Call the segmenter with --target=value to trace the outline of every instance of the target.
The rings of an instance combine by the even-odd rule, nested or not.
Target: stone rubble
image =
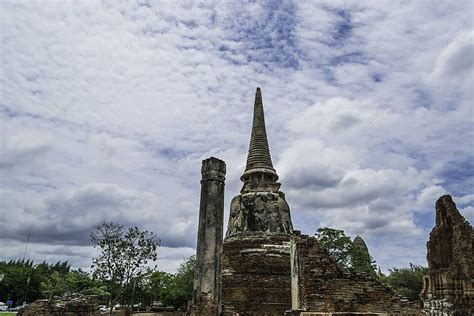
[[[61,297],[55,297],[50,301],[46,299],[42,300],[38,300],[28,305],[20,310],[17,315],[20,316],[90,316],[100,316],[99,307],[99,301],[97,296],[84,295],[76,293]]]

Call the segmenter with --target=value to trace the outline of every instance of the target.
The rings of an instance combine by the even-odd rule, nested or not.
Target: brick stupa
[[[278,176],[272,164],[266,131],[261,90],[257,88],[254,105],[254,111],[252,131],[246,167],[245,171],[241,177],[243,184],[240,194],[234,197],[231,202],[228,228],[223,247],[223,302],[225,311],[239,313],[243,315],[268,313],[281,315],[291,308],[291,283],[289,241],[293,230],[289,207],[285,199],[284,193],[279,190]]]

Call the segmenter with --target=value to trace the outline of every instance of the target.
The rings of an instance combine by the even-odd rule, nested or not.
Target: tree
[[[423,276],[428,273],[428,268],[422,266],[416,265],[410,263],[410,268],[394,268],[389,270],[390,274],[388,276],[382,277],[382,280],[391,286],[396,292],[410,300],[415,301],[419,300],[419,296],[423,286]]]
[[[166,304],[173,305],[170,301],[169,294],[167,294],[171,292],[170,288],[172,285],[173,279],[173,275],[169,273],[161,271],[149,271],[149,272],[144,279],[143,286],[143,302],[147,305],[152,305],[154,301],[158,301],[164,305]]]
[[[376,268],[375,261],[366,250],[361,248],[353,243],[352,243],[350,251],[350,270],[354,272],[364,272],[369,274],[374,277],[378,277],[378,274],[376,272]]]
[[[10,260],[10,262],[0,261],[0,275],[3,275],[0,281],[0,301],[4,302],[9,299],[13,300],[13,307],[21,304],[24,302],[31,302],[37,299],[44,298],[49,299],[56,295],[60,296],[69,293],[78,293],[100,295],[104,298],[107,294],[105,284],[101,281],[92,279],[89,274],[80,269],[76,270],[71,269],[68,261],[52,263],[43,262],[35,265],[32,261],[17,260],[17,261]]]
[[[339,266],[345,270],[349,269],[350,263],[350,254],[352,246],[352,242],[350,237],[346,236],[343,230],[339,230],[330,228],[319,228],[316,233],[315,236],[318,241],[322,246],[328,250]]]
[[[185,262],[180,265],[177,272],[174,276],[173,282],[176,290],[174,291],[175,297],[175,306],[181,306],[182,308],[186,308],[187,302],[192,299],[192,295],[194,283],[194,278],[196,266],[196,260],[195,256],[190,256]]]
[[[173,306],[181,309],[185,309],[188,301],[192,299],[193,284],[194,280],[194,276],[196,265],[196,261],[195,256],[190,256],[186,261],[182,263],[178,269],[177,273],[172,276],[170,280],[167,280],[166,277],[162,280],[166,282],[171,281],[169,284],[164,283],[162,288],[160,292],[160,301],[166,306]]]
[[[325,248],[326,248],[341,269],[346,272],[364,272],[376,277],[377,275],[375,271],[375,262],[368,252],[353,243],[350,237],[345,234],[343,230],[339,230],[325,227],[326,228],[319,228],[316,233],[315,236],[320,244]]]
[[[11,260],[10,262],[0,261],[0,274],[4,274],[2,280],[0,283],[0,301],[4,302],[10,299],[14,302],[13,306],[21,305],[25,301],[29,302],[37,299],[41,297],[40,290],[40,285],[46,276],[42,275],[36,270],[31,261],[20,260],[16,261]]]
[[[51,275],[51,277],[42,282],[41,285],[43,295],[47,296],[50,301],[51,301],[54,295],[60,295],[64,294],[68,292],[68,288],[66,282],[66,278],[57,271],[54,271]]]
[[[127,229],[122,225],[109,222],[105,222],[97,227],[91,235],[91,240],[94,248],[99,250],[98,256],[92,259],[93,276],[106,281],[110,283],[110,304],[111,308],[121,297],[125,288],[130,284],[131,280],[141,277],[145,271],[147,265],[149,261],[155,261],[157,257],[157,248],[159,244],[159,240],[152,232],[142,231],[136,227],[132,227]],[[109,313],[112,314],[112,307]]]

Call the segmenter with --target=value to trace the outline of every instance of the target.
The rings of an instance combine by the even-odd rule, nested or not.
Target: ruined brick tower
[[[266,132],[262,98],[260,88],[256,90],[252,130],[246,168],[241,178],[243,185],[240,194],[234,197],[231,202],[228,228],[223,247],[223,294],[223,302],[225,311],[238,313],[244,315],[263,313],[271,313],[282,314],[291,307],[291,282],[289,245],[290,237],[293,231],[289,207],[285,199],[284,193],[279,190],[278,176],[272,164]]]
[[[428,273],[424,278],[424,286],[421,294],[424,304],[424,309],[427,315],[472,315],[474,310],[474,231],[471,224],[461,215],[450,195],[444,195],[436,201],[436,224],[430,234],[430,238],[427,244],[427,258],[429,269]]]

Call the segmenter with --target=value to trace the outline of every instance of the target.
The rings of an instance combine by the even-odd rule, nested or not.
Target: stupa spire
[[[275,182],[278,178],[278,177],[272,163],[270,153],[266,131],[262,97],[260,88],[257,88],[255,96],[254,109],[253,122],[250,143],[245,172],[242,177],[244,181],[245,176],[256,172],[273,174]]]
[[[369,253],[368,248],[364,240],[358,235],[354,238],[353,243],[361,249],[368,253]]]

